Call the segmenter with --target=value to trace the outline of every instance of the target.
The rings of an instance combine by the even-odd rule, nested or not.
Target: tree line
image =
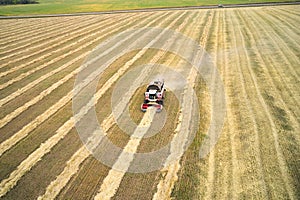
[[[36,0],[0,0],[0,5],[7,5],[22,4],[35,4],[39,2]]]

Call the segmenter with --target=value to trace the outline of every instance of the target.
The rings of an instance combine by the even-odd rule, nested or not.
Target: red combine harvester
[[[155,111],[160,112],[163,108],[163,102],[166,90],[164,86],[164,81],[156,80],[158,81],[151,82],[147,87],[147,89],[145,93],[144,94],[144,102],[141,106],[141,110],[144,112],[146,111],[148,107],[154,107],[158,110]]]

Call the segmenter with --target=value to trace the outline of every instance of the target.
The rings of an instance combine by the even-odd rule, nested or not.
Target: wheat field
[[[5,199],[176,199],[298,199],[300,195],[300,104],[300,67],[300,14],[298,5],[267,7],[188,10],[114,14],[0,20],[1,31],[0,36],[0,198]],[[203,79],[190,73],[190,82],[197,92],[200,115],[200,122],[195,139],[177,162],[160,170],[144,173],[121,173],[103,164],[91,155],[78,136],[72,110],[72,103],[74,82],[82,64],[96,46],[117,34],[130,29],[136,29],[146,27],[156,27],[173,30],[194,39],[209,55],[218,70],[225,89],[226,105],[226,116],[221,135],[214,149],[203,159],[199,159],[199,149],[206,135],[211,115],[211,96]],[[111,114],[111,96],[116,83],[127,71],[146,63],[154,63],[175,66],[186,61],[173,53],[144,48],[126,53],[114,61],[105,71],[98,83],[95,105],[100,125],[104,127],[107,137],[116,145],[124,149],[134,149],[134,152],[149,152],[158,149],[176,138],[181,127],[182,113],[175,95],[168,91],[164,105],[168,118],[163,128],[157,135],[136,142],[119,128]],[[147,116],[139,109],[143,99],[144,87],[140,87],[135,93],[129,106],[132,119],[141,124]],[[176,37],[167,39],[163,45],[174,45],[193,54],[183,43],[179,44]],[[130,42],[137,36],[133,34],[121,40]],[[151,40],[160,41],[162,33]],[[117,46],[110,51],[119,51]],[[123,162],[121,153],[118,162]]]

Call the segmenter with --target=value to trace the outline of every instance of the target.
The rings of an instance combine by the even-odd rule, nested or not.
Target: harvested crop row
[[[90,41],[90,42],[85,43],[78,48],[76,48],[72,50],[67,53],[61,55],[40,66],[20,75],[17,77],[9,81],[4,84],[0,85],[1,90],[2,89],[16,82],[21,80],[37,71],[42,69],[49,65],[57,62],[87,47],[95,43],[104,38],[115,31],[121,29],[126,26],[128,26],[129,25],[125,23],[133,19],[130,18],[122,22],[126,24],[125,25],[115,24],[115,25],[108,28],[112,31],[110,31],[106,33],[104,32],[107,31],[108,27],[105,28],[100,31],[95,32],[90,35],[86,36],[75,42],[67,46],[67,47],[71,47],[78,44],[80,41],[84,41],[92,35],[101,34],[101,37]],[[15,92],[7,97],[0,100],[0,107],[4,104],[8,102],[10,100],[18,96],[50,76],[58,72],[68,66],[67,64],[66,66],[62,66],[46,74],[34,81],[20,89]],[[62,50],[63,49],[60,49],[53,52],[58,52]],[[53,55],[52,51],[49,55]],[[18,69],[13,69],[14,71]],[[117,29],[113,28],[117,27]]]
[[[89,45],[96,46],[93,44],[95,44],[99,41],[108,36],[117,30],[121,30],[122,28],[126,27],[132,23],[136,22],[129,19],[128,19],[123,22],[123,23],[128,22],[126,21],[131,22],[131,23],[120,26],[118,25],[120,24],[116,24],[113,26],[109,27],[110,31],[104,34],[103,34],[108,28],[103,29],[92,34],[96,38],[92,40],[83,44],[78,48],[76,48],[68,52],[57,57],[52,60],[29,71],[20,75],[14,79],[11,80],[2,85],[1,84],[1,88],[6,87],[13,83],[21,80],[39,70],[48,66],[49,65],[54,64],[59,61],[62,60],[67,57],[72,57],[73,54],[80,51],[80,50],[85,48],[89,46]],[[2,104],[7,103],[11,98],[12,100],[11,96],[7,96],[5,99],[1,100]],[[43,76],[33,82],[39,83],[42,80],[48,76],[49,75],[41,75]],[[21,91],[17,91],[11,95],[14,96],[19,95],[24,92],[22,89]],[[25,86],[21,89],[25,88],[27,89],[35,85],[32,81],[32,83],[28,84],[32,86],[29,87]],[[70,44],[73,45],[79,45],[77,44],[78,40],[77,42]],[[98,38],[96,34],[101,34],[99,38]],[[85,36],[87,37],[81,39],[80,41],[85,39],[89,36]],[[52,73],[51,71],[47,74]],[[57,68],[56,70],[53,71],[57,71]],[[116,27],[115,29],[113,28]],[[11,87],[10,90],[11,92]]]
[[[263,183],[261,187],[256,185],[260,183],[253,180],[264,180],[260,177],[269,177],[266,175],[266,155],[265,148],[266,140],[264,135],[261,135],[262,132],[267,132],[268,130],[266,127],[263,131],[262,119],[266,118],[262,116],[257,107],[259,104],[258,98],[253,93],[253,88],[251,88],[251,85],[248,80],[252,78],[248,74],[244,72],[247,70],[238,68],[239,66],[243,67],[249,65],[249,63],[245,63],[245,57],[244,52],[249,51],[242,46],[241,48],[240,44],[243,44],[239,37],[237,37],[238,39],[235,46],[231,46],[224,49],[235,49],[239,50],[232,54],[228,54],[227,58],[224,60],[228,63],[226,60],[233,60],[233,55],[241,55],[239,59],[234,62],[235,63],[239,63],[234,66],[233,62],[229,62],[228,66],[231,66],[231,70],[233,74],[228,79],[230,82],[238,75],[241,77],[234,83],[230,84],[234,86],[241,85],[241,82],[249,83],[244,86],[247,90],[248,97],[250,100],[250,105],[244,100],[248,98],[245,96],[245,92],[243,90],[239,91],[239,88],[234,89],[231,96],[233,96],[236,98],[229,97],[227,99],[237,101],[229,104],[230,105],[229,109],[233,107],[233,113],[228,109],[228,117],[233,115],[233,119],[230,117],[231,124],[230,127],[235,127],[234,124],[238,124],[242,127],[248,127],[247,129],[252,128],[248,131],[253,131],[251,132],[241,130],[233,131],[231,135],[233,144],[235,143],[235,147],[232,152],[237,152],[241,151],[245,157],[241,157],[239,152],[236,156],[232,156],[234,160],[239,160],[239,162],[232,166],[232,170],[236,169],[236,173],[232,174],[232,179],[234,178],[238,180],[245,174],[250,173],[253,177],[253,179],[243,181],[244,184],[242,189],[237,190],[229,190],[231,191],[235,191],[238,193],[235,195],[245,195],[245,193],[250,193],[247,191],[251,191],[252,197],[255,196],[262,198],[265,193],[263,188]],[[230,22],[230,32],[234,33],[237,26],[241,26],[234,20],[234,25]],[[227,155],[222,151],[224,153],[217,153],[222,155],[217,157],[218,162],[221,162],[222,158]],[[270,192],[270,180],[266,180],[268,195]],[[245,145],[249,146],[249,150],[247,151],[240,150],[242,144],[244,147]],[[259,136],[255,135],[255,138],[252,134],[256,132],[255,130],[257,126],[259,130]],[[214,187],[215,191],[213,195],[218,195],[218,193],[222,194],[221,193],[218,188]],[[240,113],[242,121],[234,120],[234,118],[239,119],[239,116],[234,113]],[[236,19],[237,16],[230,15],[226,19]],[[254,30],[248,31],[255,35],[264,35],[259,33],[255,34]],[[260,171],[258,167],[262,165],[263,167],[263,175]],[[241,105],[240,111],[238,112],[235,107],[238,105]],[[240,174],[243,170],[237,170],[240,168],[245,170],[244,174]],[[220,170],[224,171],[223,168],[225,166],[220,166]],[[216,182],[216,186],[220,186],[220,182]],[[237,67],[238,70],[232,69],[233,66]],[[235,139],[241,137],[244,140],[240,140]],[[235,39],[235,37],[227,37],[231,39]],[[247,115],[243,117],[243,113],[247,113]],[[217,177],[223,177],[220,173]],[[253,116],[248,114],[254,112]],[[262,160],[260,164],[259,156]],[[250,175],[244,175],[244,177],[248,177]],[[247,116],[251,116],[250,120]],[[262,152],[260,156],[258,152]],[[252,159],[247,160],[248,157]],[[239,186],[241,184],[234,184]],[[245,21],[244,24],[248,24]],[[244,48],[244,51],[240,50]],[[243,76],[240,75],[242,72]],[[250,46],[247,44],[248,48]],[[256,154],[258,157],[255,157]],[[252,162],[254,161],[258,163]]]
[[[64,138],[69,131],[73,128],[75,122],[75,118],[71,117],[66,123],[57,130],[55,135],[48,139],[45,143],[41,144],[41,146],[19,165],[15,171],[10,174],[9,178],[3,180],[0,184],[1,185],[0,196],[4,196],[11,188],[15,186],[15,185],[21,177],[35,165],[44,155],[50,151],[53,146],[57,144],[60,140]],[[78,117],[83,116],[85,115],[94,103],[94,100],[87,105],[78,113]],[[106,82],[106,87],[103,88],[108,88],[105,90],[99,90],[99,92],[95,95],[99,98],[100,98],[111,85],[111,83],[110,82]],[[91,74],[89,80],[91,81],[95,78],[95,74]],[[149,26],[156,21],[153,21],[149,23],[145,26]],[[126,38],[121,41],[118,43],[122,44],[122,42],[126,41],[128,38]],[[106,51],[110,51],[113,49],[109,49]],[[146,19],[145,19],[141,21],[146,21]],[[87,82],[83,83],[86,84]],[[133,36],[130,37],[133,38]]]
[[[198,74],[194,89],[196,93],[198,101],[199,109],[200,116],[199,127],[195,133],[195,137],[182,156],[177,163],[172,166],[175,167],[168,172],[168,168],[165,167],[166,170],[161,172],[162,178],[160,178],[160,182],[158,187],[165,187],[159,189],[155,195],[156,199],[160,198],[173,199],[199,199],[201,198],[196,194],[200,193],[199,189],[205,187],[205,183],[199,179],[200,174],[198,158],[196,154],[198,155],[199,151],[196,153],[193,152],[196,146],[200,145],[201,137],[203,137],[204,124],[208,124],[208,120],[205,118],[209,118],[209,114],[206,109],[208,109],[210,106],[206,97],[207,91],[205,93],[205,85],[203,81],[202,76]],[[193,38],[198,44],[201,40],[202,47],[206,51],[207,44],[204,44],[206,35],[205,33],[208,31],[210,36],[214,28],[218,26],[214,19],[216,16],[214,11],[207,9],[204,20],[199,21],[196,26],[198,30],[193,30],[194,36],[188,36]],[[213,22],[210,29],[207,29],[207,24],[211,19]],[[201,171],[201,175],[207,172],[207,170]],[[185,65],[189,65],[192,68],[188,63]]]
[[[76,17],[66,17],[62,18],[54,18],[57,20],[55,20],[48,18],[33,18],[21,19],[1,20],[3,27],[5,27],[4,31],[0,33],[4,34],[7,36],[22,33],[22,31],[27,30],[26,28],[28,27],[32,28],[30,33],[34,33],[33,29],[35,28],[37,30],[46,28],[45,25],[49,26],[50,27],[56,24],[61,23],[72,22],[70,21],[78,20],[78,18]],[[26,21],[26,26],[24,26],[24,22]],[[23,34],[25,34],[24,31]]]
[[[33,105],[49,94],[55,89],[67,81],[80,71],[79,67],[78,69],[67,75],[67,76],[57,83],[53,84],[53,85],[42,92],[36,97],[22,106],[18,108],[11,113],[7,115],[3,118],[0,121],[0,128],[1,128],[5,125],[22,112],[26,110],[29,107]],[[79,48],[69,52],[68,54],[64,54],[57,58],[59,60],[80,50],[98,41],[100,39],[98,38],[95,39],[90,41],[84,45],[80,47]],[[28,73],[24,73],[26,74],[22,74],[18,77],[4,84],[6,86],[25,77]],[[101,34],[103,30],[93,33],[94,34]],[[34,72],[35,71],[39,69],[33,69],[29,74]],[[72,60],[67,66],[73,64]],[[4,85],[1,85],[0,89],[3,89]],[[58,60],[53,60],[49,62],[55,62]],[[45,67],[42,64],[41,68]],[[76,42],[75,41],[74,45],[78,43]],[[48,63],[44,64],[47,65]]]
[[[1,155],[15,144],[22,139],[27,136],[27,134],[40,124],[42,123],[50,117],[58,110],[62,107],[69,101],[70,101],[73,95],[73,91],[70,91],[66,96],[62,97],[62,99],[43,113],[34,120],[27,125],[23,127],[23,129],[18,132],[13,136],[12,137],[1,144]],[[67,66],[79,59],[75,57],[75,59],[66,64]],[[124,23],[126,24],[121,25],[121,27],[118,23],[117,25],[121,30],[123,26],[127,26],[128,24]],[[78,57],[82,58],[88,54],[88,52]],[[79,69],[78,67],[77,72]],[[92,42],[94,41],[89,41]]]
[[[126,171],[129,167],[131,162],[132,162],[134,158],[132,155],[130,158],[126,155],[128,151],[129,152],[133,154],[136,153],[137,148],[141,140],[141,138],[137,138],[137,134],[141,137],[146,134],[146,133],[148,129],[145,129],[145,126],[149,128],[154,117],[156,111],[155,108],[150,108],[145,114],[142,119],[140,123],[131,137],[129,141],[115,163],[114,164],[113,168],[117,168],[122,167]],[[126,172],[121,172],[117,170],[113,169],[111,169],[108,173],[108,174],[103,181],[103,182],[99,191],[96,195],[94,199],[104,200],[109,199],[114,196],[120,184],[120,183]],[[143,128],[142,131],[141,133],[140,128]]]
[[[282,14],[278,15],[278,13],[268,12],[269,16],[266,18],[264,16],[265,20],[269,21],[270,24],[273,24],[272,28],[278,31],[276,31],[279,35],[283,33],[286,34],[288,41],[291,41],[286,43],[290,44],[288,45],[291,47],[296,46],[294,47],[299,47],[300,45],[299,43],[295,42],[293,38],[298,37],[298,36],[300,33],[300,32],[295,25],[297,20],[299,20],[300,18],[292,19],[296,21],[292,21]],[[279,24],[282,23],[282,26],[276,26],[274,25]],[[259,14],[258,12],[255,13]],[[284,26],[284,30],[283,28]]]
[[[209,123],[211,103],[206,85],[201,79],[195,84],[199,101],[201,117],[200,130],[193,143],[180,160],[172,166],[172,170],[158,171],[146,174],[121,173],[110,179],[108,175],[110,169],[90,155],[77,136],[72,115],[72,88],[74,76],[1,128],[0,161],[1,167],[0,197],[8,199],[32,198],[50,199],[67,199],[71,198],[84,199],[94,198],[103,183],[116,180],[107,191],[109,199],[149,199],[153,198],[198,199],[238,199],[245,198],[260,199],[287,198],[296,199],[300,194],[298,190],[300,183],[297,177],[299,166],[297,158],[299,154],[299,90],[297,86],[299,81],[298,36],[299,15],[297,11],[299,6],[257,8],[236,8],[186,11],[186,16],[181,12],[156,12],[143,21],[144,12],[134,23],[125,25],[125,21],[115,23],[118,28],[123,23],[124,27],[110,32],[107,28],[103,33],[107,35],[101,41],[115,33],[119,33],[128,28],[139,28],[145,25],[169,28],[170,23],[177,20],[172,29],[178,30],[204,45],[219,69],[226,89],[227,115],[225,126],[216,146],[206,159],[198,160],[199,150]],[[95,39],[97,34],[61,51],[57,47],[19,61],[20,65],[52,51],[57,53],[3,76],[2,82],[9,81],[28,70],[47,64],[44,68],[29,75],[1,90],[0,109],[0,117],[13,112],[25,103],[32,102],[31,96],[36,97],[41,92],[48,90],[58,80],[77,69],[83,59],[97,43],[92,44],[78,51],[76,49]],[[157,52],[153,49],[140,49],[126,54],[114,62],[104,73],[98,84],[96,111],[108,138],[119,147],[124,147],[130,138],[117,126],[111,113],[110,96],[116,83],[123,74],[138,65],[150,61],[153,56],[157,59],[156,63],[168,64],[176,66],[185,62],[174,54]],[[164,107],[174,106],[172,116],[167,123],[172,124],[160,135],[151,140],[144,139],[136,145],[136,152],[146,152],[154,150],[172,139],[178,115],[174,110],[178,109],[177,104],[170,105],[167,98]],[[137,34],[120,42],[105,53],[110,55],[121,49],[125,49],[141,37],[147,39],[147,35]],[[131,115],[138,121],[142,115],[139,111],[140,100],[136,94],[129,107]],[[34,24],[44,22],[51,26],[53,19],[30,19],[29,27],[39,27]],[[175,48],[181,48],[190,55],[194,51],[185,47],[184,41],[172,40]],[[7,33],[14,31],[14,23],[19,30],[29,30],[18,21],[10,20],[13,24],[7,29]],[[96,102],[90,102],[79,115],[84,116]],[[90,138],[90,145],[97,145],[100,140],[95,132],[95,137]],[[74,52],[57,60],[59,53]],[[89,16],[89,22],[100,19],[96,16]],[[69,17],[72,22],[87,18]],[[170,38],[156,40],[162,44]],[[97,30],[86,29],[82,32],[96,32]],[[173,144],[172,153],[179,149]],[[41,30],[41,39],[47,28]],[[75,41],[69,41],[61,45],[68,45]],[[64,22],[67,18],[60,18],[59,22]],[[11,44],[23,44],[16,41]],[[27,55],[24,51],[20,56]],[[18,30],[19,35],[25,35]],[[96,77],[90,76],[91,81]],[[180,19],[175,18],[182,14]]]
[[[79,18],[74,18],[70,20],[64,20],[64,18],[60,19],[58,19],[58,22],[53,24],[49,26],[49,33],[46,28],[44,29],[35,29],[31,27],[26,27],[26,29],[22,32],[19,33],[22,35],[16,35],[15,38],[9,38],[12,40],[6,43],[3,43],[0,49],[8,51],[12,50],[29,42],[32,42],[31,38],[33,38],[37,39],[35,42],[44,40],[42,36],[44,35],[46,39],[50,33],[55,33],[59,35],[60,35],[61,31],[65,30],[66,27],[72,27],[75,25],[82,27],[79,23],[78,25]],[[84,21],[83,23],[90,21],[99,21],[94,17],[87,17]],[[25,32],[24,31],[29,33],[25,35],[21,34]],[[39,23],[43,24],[43,21]],[[1,54],[6,52],[4,51],[5,52],[1,52]],[[31,33],[31,35],[28,34]]]
[[[121,26],[120,27],[121,29]]]
[[[16,36],[16,39],[11,38],[11,40],[4,40],[7,42],[2,44],[0,48],[1,50],[1,55],[5,55],[14,51],[19,50],[25,47],[29,47],[34,44],[39,44],[39,42],[44,41],[48,38],[55,38],[52,36],[58,35],[62,35],[60,34],[62,33],[57,30],[61,30],[61,27],[64,26],[65,28],[70,27],[74,27],[74,23],[78,26],[81,26],[76,23],[78,23],[78,18],[77,20],[73,20],[65,22],[63,20],[61,23],[53,24],[55,25],[49,27],[49,31],[45,30],[35,29],[33,29],[35,31],[31,34],[33,35],[28,34],[25,36]],[[32,29],[26,28],[25,32],[30,32]],[[91,20],[86,20],[89,21],[93,21],[93,19]],[[65,32],[63,31],[62,31],[63,34]]]
[[[27,30],[30,35],[35,35],[35,32],[45,33],[46,31],[46,27],[49,27],[51,30],[51,27],[58,25],[62,25],[64,23],[71,22],[76,20],[76,18],[69,18],[67,21],[65,17],[65,19],[63,19],[57,23],[55,23],[51,20],[41,20],[43,19],[38,20],[36,19],[26,20],[26,26],[24,26],[24,20],[19,20],[20,24],[16,23],[17,20],[14,20],[10,21],[12,23],[7,23],[8,21],[2,21],[6,24],[3,24],[4,29],[0,37],[2,37],[0,41],[4,41],[0,44],[3,45],[13,43],[17,41],[20,41],[20,37],[16,40],[12,40],[18,36],[21,37],[24,37],[24,39],[28,39],[29,35],[25,35]],[[10,27],[9,28],[9,24],[14,24]],[[40,30],[42,30],[45,32],[40,32]],[[5,38],[9,39],[11,40],[5,40]],[[1,49],[3,49],[2,46]]]
[[[41,124],[43,121],[40,121],[41,118],[39,117],[35,119],[33,125],[37,125],[38,124],[36,123]],[[51,112],[49,113],[44,113],[43,116],[44,121],[45,120],[46,119],[45,116],[50,116],[48,115],[52,116],[51,115],[50,113],[52,113],[53,115],[53,112]],[[28,133],[30,128],[32,131],[32,126],[29,127],[27,127],[25,132]],[[69,100],[71,98],[72,94],[68,95],[70,96]],[[21,131],[22,133],[21,134],[23,138],[23,133],[25,133]],[[61,106],[61,104],[57,104],[60,106]],[[49,110],[52,111],[54,110]]]
[[[107,88],[109,88],[111,84],[111,81],[115,79],[115,77],[119,76],[121,75],[119,74],[120,75],[115,74],[116,75],[118,76],[112,77],[112,80],[108,80],[107,84],[106,84],[107,86],[104,85],[102,88],[102,89]],[[142,54],[140,54],[140,51],[134,58],[134,59],[138,59]],[[83,151],[86,149],[82,148],[75,154],[77,155],[81,154],[78,152]],[[61,184],[57,185],[57,182],[56,184],[52,184],[52,187],[55,186],[61,187],[63,185]],[[129,65],[129,66],[133,63],[132,59],[131,61],[128,61]],[[119,69],[120,73],[123,73],[124,69]],[[65,181],[67,177],[65,177],[65,174],[63,177],[61,176],[58,177],[63,178],[64,178]],[[98,96],[97,99],[98,99],[102,96]],[[102,91],[100,91],[100,94],[104,92]],[[63,172],[67,173],[65,172],[70,173],[70,172],[65,171]],[[54,190],[58,192],[60,191],[58,190]],[[53,191],[52,189],[48,191]],[[94,141],[96,140],[92,140],[90,141]],[[79,163],[75,162],[78,164],[81,164]],[[108,125],[111,123],[109,122],[108,122],[109,124]],[[104,127],[105,127],[105,125],[103,125]],[[156,20],[158,20],[157,18]],[[143,52],[145,52],[144,50]],[[112,118],[111,116],[110,118]],[[105,128],[106,129],[108,127]],[[96,141],[98,141],[97,139]],[[72,167],[71,169],[73,169]],[[51,186],[50,187],[51,189]]]
[[[62,25],[60,24],[53,28],[53,31],[51,28],[47,33],[41,34],[36,35],[38,36],[32,36],[26,40],[27,39],[24,39],[19,42],[15,42],[13,43],[15,47],[14,48],[7,46],[8,50],[1,52],[2,55],[6,55],[1,57],[1,61],[2,60],[21,54],[25,52],[28,53],[32,50],[37,49],[40,47],[48,46],[43,44],[51,39],[52,43],[54,41],[60,41],[61,39],[65,39],[66,37],[76,33],[77,32],[82,32],[90,27],[96,26],[99,20],[97,18],[92,20],[87,20],[82,23],[78,25],[76,21],[68,24],[63,24],[65,28],[64,30],[59,29]],[[103,20],[105,21],[108,19],[106,18]],[[57,32],[58,30],[62,30],[61,31]]]
[[[23,105],[19,107],[12,112],[8,114],[0,120],[0,128],[4,127],[7,124],[13,119],[30,107],[42,100],[42,99],[48,95],[57,88],[62,85],[76,75],[80,70],[80,68],[78,68],[71,73],[65,76],[64,78],[57,82],[52,85],[28,102],[27,102]]]
[[[47,119],[62,107],[68,102],[72,99],[73,92],[71,91],[59,101],[48,109],[42,114],[25,126],[20,131],[16,133],[10,138],[6,140],[2,143],[0,145],[0,156],[18,142],[25,137],[26,137],[30,130],[31,130],[38,125],[43,122]],[[82,59],[87,56],[89,52],[86,52],[80,56],[63,66],[62,67],[68,66]],[[29,130],[28,127],[32,127]],[[75,73],[77,73],[76,70]]]
[[[31,34],[33,38],[34,36],[35,38],[38,34],[42,35],[47,34],[47,24],[48,26],[50,31],[52,31],[56,29],[58,29],[65,24],[73,24],[78,20],[75,18],[68,18],[70,19],[64,18],[66,19],[61,19],[56,22],[58,23],[53,23],[53,21],[48,24],[46,19],[39,19],[41,20],[36,19],[32,24],[28,24],[28,26],[24,26],[24,24],[18,25],[20,26],[15,26],[13,30],[9,30],[15,34],[12,34],[6,35],[6,38],[10,40],[3,40],[2,44],[1,49],[5,49],[7,47],[13,47],[20,43],[22,44],[22,39],[25,41],[29,41],[30,37]],[[42,25],[44,27],[36,27],[37,25],[41,26]]]
[[[19,27],[20,29],[22,28],[26,28],[22,25],[24,25],[23,21],[17,20],[13,21],[13,23],[8,23],[8,21],[2,20],[1,19],[0,25],[5,28],[3,28],[3,32],[0,33],[0,36],[7,34],[8,36],[10,33],[10,32],[15,30],[15,27]],[[33,21],[32,20],[28,20],[28,24],[29,26],[33,24]]]
[[[64,53],[64,51],[66,51],[71,47],[75,45],[79,45],[78,43],[82,42],[90,37],[94,37],[104,32],[108,29],[111,29],[111,33],[112,33],[117,30],[121,30],[117,27],[117,29],[116,30],[112,29],[118,25],[110,21],[107,22],[109,23],[104,23],[100,28],[96,26],[96,28],[75,36],[70,38],[66,41],[66,40],[61,41],[62,44],[67,43],[67,41],[69,41],[75,40],[75,41],[66,45],[66,46],[60,48],[52,51],[46,52],[43,53],[47,53],[43,55],[39,54],[36,55],[40,55],[40,56],[27,62],[23,64],[21,64],[9,70],[2,73],[1,72],[1,76],[2,76],[15,72],[20,69],[25,68],[25,67],[34,64],[35,66],[39,62],[49,58],[54,57],[53,59],[48,62],[50,63],[54,63],[60,60],[59,58],[61,58],[65,57],[71,53],[69,52]],[[21,79],[25,76],[34,72],[48,65],[45,63],[42,65],[40,65],[36,68],[28,72],[28,71],[20,75],[19,76],[16,80],[20,80]],[[6,87],[14,82],[14,79],[7,82],[0,87],[2,88]],[[104,38],[109,34],[104,34],[106,35],[101,35],[100,39]],[[84,36],[78,40],[76,40],[75,39],[80,36],[80,35]],[[124,21],[125,22],[129,21],[127,17]],[[55,57],[55,54],[59,54],[58,57]],[[110,27],[111,23],[115,24],[111,26]],[[131,23],[135,21],[137,20],[134,20],[134,21],[130,21]],[[94,31],[99,30],[96,32]],[[131,19],[130,16],[129,19]],[[58,45],[53,45],[56,46]]]
[[[142,198],[141,195],[145,198],[151,198],[152,194],[153,187],[151,187],[152,181],[154,185],[156,181],[153,179],[155,175],[158,172],[154,172],[150,175],[148,174],[144,176],[142,175],[135,175],[133,176],[128,174],[123,177],[119,178],[118,180],[122,179],[122,180],[116,194],[113,198],[116,199],[120,198],[125,196],[130,199],[135,198]],[[195,27],[194,25],[196,24],[187,22],[192,21],[193,20],[184,19],[184,21],[179,25],[178,29],[181,30],[180,32],[182,32],[182,30],[186,30],[186,29],[190,31],[189,27]],[[125,189],[127,184],[131,184],[130,185],[134,182],[139,180],[143,182],[139,182],[144,186],[142,186],[143,190],[139,191],[136,190],[139,188],[141,187],[135,186],[133,186],[130,191]],[[164,57],[162,60],[164,65],[169,65],[172,60],[168,57],[166,57],[167,61],[166,62]],[[153,147],[149,147],[144,145],[140,148],[141,144],[140,143],[139,148],[142,152],[143,148],[152,149],[153,149]],[[149,177],[152,179],[148,181],[142,180],[140,179],[144,177]],[[198,17],[192,17],[193,19],[198,20],[199,12],[197,16]],[[162,137],[160,141],[156,141],[153,143],[161,142],[161,140],[165,140]],[[172,116],[168,123],[172,122],[173,116]],[[146,192],[147,194],[143,193],[142,191]],[[190,25],[188,26],[186,25],[187,23]],[[189,14],[189,18],[191,17]],[[171,45],[175,44],[173,43],[174,44],[169,44]],[[156,57],[157,55],[153,56]]]
[[[13,59],[0,66],[0,68],[2,68],[6,66],[8,66],[13,63],[16,63],[25,59],[27,59],[36,55],[41,55],[41,53],[45,52],[54,48],[54,47],[58,47],[67,42],[67,41],[71,41],[79,36],[83,34],[84,36],[85,32],[84,33],[85,29],[89,29],[90,27],[89,25],[88,27],[81,29],[79,29],[75,27],[74,32],[70,33],[69,33],[67,28],[64,28],[68,34],[64,34],[58,37],[54,37],[56,38],[53,40],[47,41],[44,43],[39,44],[32,47],[32,49],[39,47],[40,49],[31,53],[28,52],[31,48],[23,50],[25,52],[27,52],[27,54],[23,56],[19,56],[17,59]],[[18,53],[8,55],[7,57],[9,57],[17,55],[20,53],[22,53],[22,51],[20,52],[16,52]],[[74,36],[73,37],[69,37],[70,34],[74,34]],[[82,32],[82,34],[76,35],[78,32]],[[39,57],[45,58],[46,56],[44,55],[42,56]],[[28,64],[27,62],[25,66],[29,65]],[[90,25],[93,27],[94,27],[94,25]],[[100,28],[96,26],[98,29]],[[17,67],[20,68],[20,66]]]

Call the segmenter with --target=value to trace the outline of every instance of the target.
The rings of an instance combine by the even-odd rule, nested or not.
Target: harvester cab
[[[150,83],[147,87],[146,91],[144,95],[144,102],[141,107],[141,109],[144,113],[146,111],[148,107],[155,107],[157,108],[157,112],[160,112],[163,108],[163,101],[165,96],[165,92],[166,90],[164,86],[164,81],[157,80]]]

